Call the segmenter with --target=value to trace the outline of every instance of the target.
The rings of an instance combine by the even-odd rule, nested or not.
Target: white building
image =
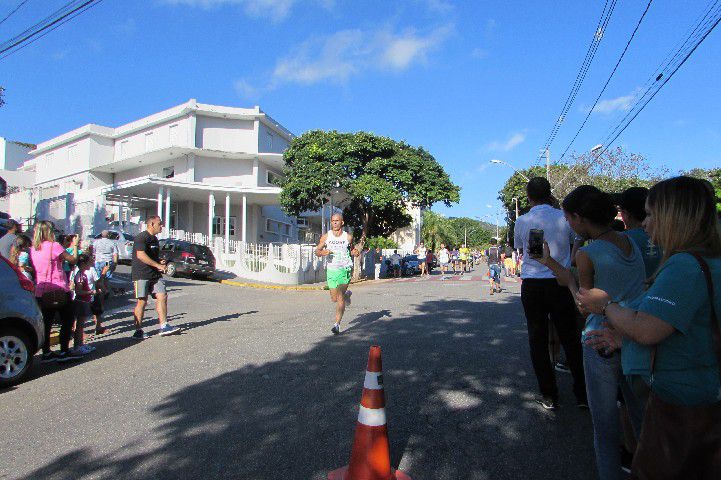
[[[13,203],[10,214],[16,217],[51,219],[59,230],[87,235],[106,227],[109,221],[141,223],[148,215],[159,214],[172,230],[253,243],[296,242],[320,220],[316,217],[298,219],[285,216],[278,206],[279,186],[283,164],[282,154],[293,137],[291,133],[257,107],[248,109],[201,104],[192,99],[183,104],[116,128],[90,124],[38,144],[20,170],[35,172],[35,188]]]

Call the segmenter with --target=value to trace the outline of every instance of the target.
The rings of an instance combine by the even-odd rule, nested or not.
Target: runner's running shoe
[[[136,329],[134,333],[131,338],[138,341],[143,340],[147,338],[147,336],[142,329]]]
[[[159,331],[159,335],[161,336],[165,336],[177,333],[180,331],[180,328],[172,326],[170,323],[167,323],[161,327]]]
[[[334,324],[331,330],[331,331],[334,335],[338,335],[340,332],[340,327],[338,323]]]

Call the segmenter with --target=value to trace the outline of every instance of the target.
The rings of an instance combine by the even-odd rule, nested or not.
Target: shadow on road
[[[312,349],[265,364],[251,365],[182,389],[164,399],[147,414],[163,419],[152,446],[128,445],[133,454],[121,449],[101,455],[86,449],[76,449],[35,470],[27,479],[131,478],[136,479],[322,479],[331,470],[348,462],[369,346],[376,343],[382,347],[392,463],[400,466],[415,479],[594,479],[589,417],[574,406],[569,376],[559,378],[562,407],[556,414],[543,411],[533,401],[537,386],[528,358],[525,323],[517,300],[491,302],[455,300],[422,302],[407,316],[392,316],[390,309],[359,314],[341,335],[322,338]]]

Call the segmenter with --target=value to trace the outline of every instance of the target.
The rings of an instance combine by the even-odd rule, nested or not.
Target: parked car
[[[108,230],[109,233],[108,238],[116,243],[119,253],[119,263],[130,263],[132,259],[134,240],[134,236],[118,230]],[[101,239],[102,234],[93,235],[94,240]]]
[[[212,276],[215,271],[215,259],[210,249],[206,246],[178,240],[169,239],[160,241],[160,259],[167,261],[167,275],[173,277],[179,274],[183,274],[206,278]]]
[[[406,276],[406,275],[411,276],[416,274],[420,272],[419,262],[416,255],[409,254],[404,256],[401,260],[401,275]]]
[[[42,346],[44,335],[44,325],[41,312],[34,296],[34,285],[15,267],[4,258],[0,256],[0,315],[0,389],[11,386],[21,381],[28,372],[32,364],[34,355]]]

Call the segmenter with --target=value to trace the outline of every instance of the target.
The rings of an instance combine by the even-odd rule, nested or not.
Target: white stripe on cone
[[[384,408],[376,409],[370,409],[360,405],[360,408],[358,418],[358,422],[363,425],[372,427],[385,426],[386,424],[386,416]]]
[[[364,388],[371,390],[379,390],[383,389],[383,380],[381,372],[372,372],[366,371],[364,383]]]

